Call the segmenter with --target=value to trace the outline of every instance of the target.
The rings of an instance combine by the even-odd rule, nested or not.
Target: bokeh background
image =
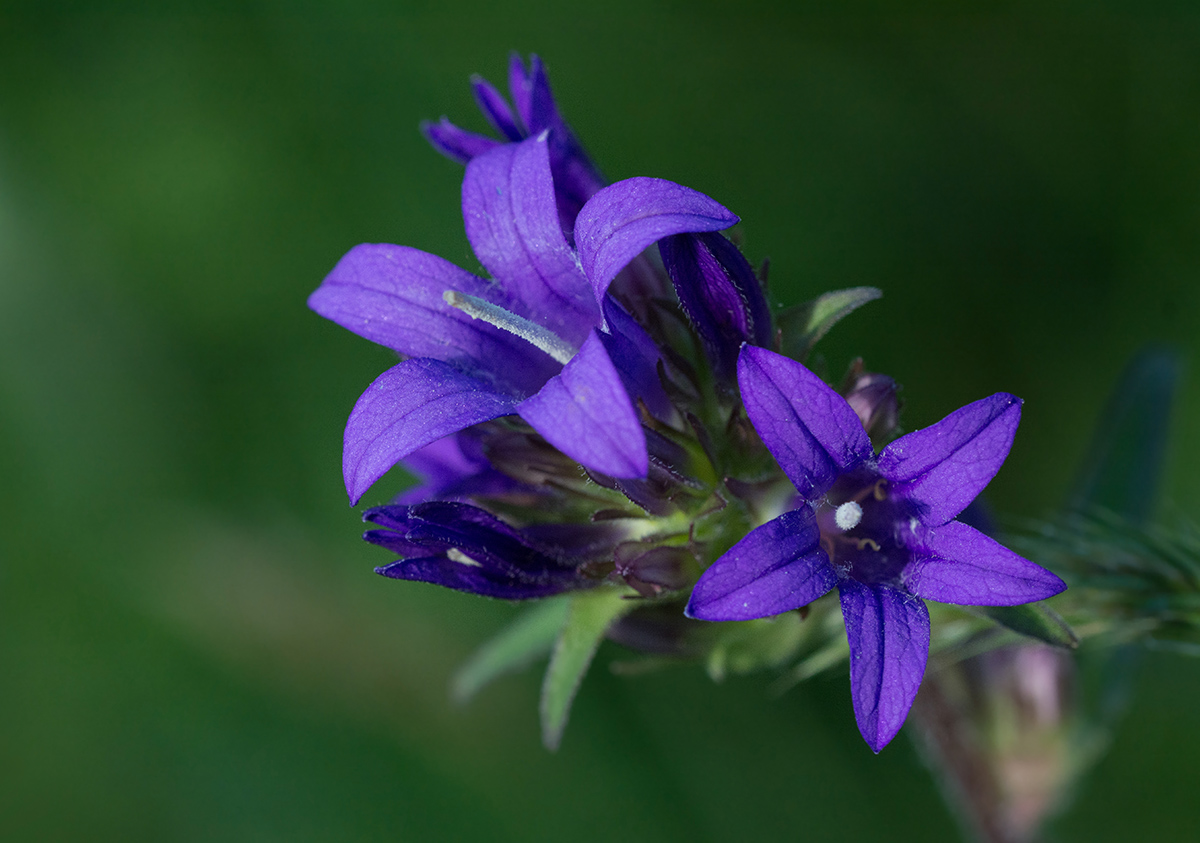
[[[774,698],[766,676],[711,683],[693,666],[629,680],[604,669],[622,651],[608,644],[582,689],[560,753],[542,750],[535,716],[539,671],[503,680],[464,710],[447,702],[452,669],[514,613],[513,606],[373,576],[382,552],[362,544],[340,480],[341,427],[357,395],[391,361],[390,354],[314,316],[304,301],[344,251],[363,240],[411,244],[476,269],[458,214],[460,168],[426,148],[416,124],[443,114],[481,130],[466,81],[476,71],[502,83],[509,50],[541,53],[565,113],[610,178],[657,175],[701,189],[740,214],[747,255],[771,258],[775,300],[793,304],[826,289],[870,283],[887,295],[839,326],[820,348],[834,375],[856,354],[904,383],[907,427],[924,426],[965,402],[1004,389],[1027,399],[1017,447],[988,493],[1000,513],[1044,517],[1062,501],[1121,366],[1142,346],[1162,342],[1191,355],[1200,327],[1200,24],[1194,3],[982,3],[969,15],[937,2],[828,4],[615,0],[603,4],[364,2],[156,3],[118,15],[109,4],[0,3],[0,837],[6,840],[236,841],[479,840],[956,840],[956,831],[913,745],[903,737],[875,758],[857,737],[842,670]],[[1053,827],[1054,840],[1193,840],[1200,825],[1200,662],[1162,653],[1147,656],[1115,743]],[[1200,518],[1200,370],[1192,361],[1175,408],[1161,513]],[[404,480],[398,473],[376,487],[364,503],[383,502]]]

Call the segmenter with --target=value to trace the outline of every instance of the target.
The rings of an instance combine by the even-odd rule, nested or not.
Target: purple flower
[[[395,552],[401,559],[376,569],[377,573],[396,579],[425,582],[456,590],[507,600],[535,599],[594,586],[602,579],[596,572],[586,573],[591,568],[611,567],[614,549],[626,538],[627,527],[614,521],[584,524],[562,523],[536,523],[519,530],[483,509],[463,502],[432,501],[410,506],[394,504],[368,509],[362,519],[379,527],[364,533],[364,540]],[[650,581],[670,576],[665,561],[655,566],[644,564],[639,568]]]
[[[309,306],[323,316],[408,358],[381,375],[359,399],[347,423],[343,462],[347,491],[355,503],[384,472],[413,452],[469,426],[510,414],[519,415],[551,444],[587,468],[617,478],[644,477],[649,467],[645,439],[632,396],[642,397],[652,412],[667,405],[655,372],[659,352],[645,332],[607,293],[611,281],[631,259],[662,237],[684,232],[713,231],[731,226],[738,219],[718,203],[686,187],[658,179],[635,178],[609,186],[592,197],[580,212],[574,228],[575,250],[569,246],[558,223],[547,138],[544,134],[517,143],[502,145],[475,157],[468,165],[461,193],[467,238],[492,279],[481,278],[435,256],[404,246],[365,243],[348,252],[309,299]]]
[[[553,173],[559,217],[564,231],[569,235],[584,204],[607,183],[584,151],[576,136],[558,112],[544,67],[537,55],[531,56],[528,70],[519,54],[510,56],[509,81],[515,111],[496,88],[479,76],[472,77],[473,94],[483,115],[504,140],[499,140],[459,128],[443,116],[438,123],[424,122],[420,128],[434,148],[451,159],[464,163],[506,142],[517,142],[549,131],[550,166]]]
[[[389,505],[366,510],[364,520],[382,527],[365,533],[363,539],[388,549],[404,558],[376,569],[377,573],[393,578],[432,583],[456,590],[505,599],[527,599],[544,597],[584,586],[584,582],[575,565],[560,560],[544,552],[518,531],[484,510],[467,504],[438,501],[411,506]]]
[[[1058,577],[954,518],[982,491],[1006,458],[1020,417],[1020,400],[1003,392],[969,404],[932,426],[901,437],[875,455],[857,412],[838,394],[797,361],[757,347],[744,346],[738,361],[738,381],[748,416],[775,459],[807,503],[753,530],[719,559],[700,577],[686,610],[690,616],[707,621],[743,620],[779,614],[806,605],[837,586],[850,649],[851,687],[857,723],[866,742],[877,753],[895,736],[907,716],[925,670],[930,637],[929,615],[923,599],[963,605],[1012,606],[1047,598],[1066,589]]]

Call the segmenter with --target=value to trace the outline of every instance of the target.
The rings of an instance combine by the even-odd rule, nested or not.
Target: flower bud
[[[679,234],[660,240],[659,247],[664,265],[674,284],[681,306],[703,343],[719,381],[729,383],[734,379],[739,349],[745,343],[767,347],[772,341],[770,312],[760,282],[739,249],[718,233],[707,232],[698,234]]]
[[[895,381],[888,376],[878,373],[864,371],[861,358],[855,360],[843,384],[842,393],[847,402],[859,417],[867,434],[875,441],[887,440],[897,428],[899,403]]]
[[[699,573],[698,564],[693,554],[684,547],[672,546],[662,546],[649,548],[644,544],[637,542],[627,542],[617,546],[614,554],[615,572],[644,597],[656,597],[664,591],[679,590],[691,584]]]

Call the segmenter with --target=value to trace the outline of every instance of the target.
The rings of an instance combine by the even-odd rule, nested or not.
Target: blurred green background
[[[886,296],[838,327],[820,348],[834,375],[857,353],[904,384],[910,430],[986,393],[1011,390],[1028,401],[1016,448],[988,494],[1002,514],[1045,516],[1063,499],[1109,389],[1129,356],[1152,341],[1193,352],[1200,319],[1200,18],[1189,3],[985,3],[969,16],[938,2],[832,5],[615,0],[600,7],[532,0],[504,8],[489,3],[158,3],[121,15],[101,3],[0,5],[0,834],[5,840],[237,841],[914,839],[951,842],[957,834],[912,744],[902,738],[875,758],[858,738],[841,669],[775,699],[764,676],[711,684],[696,667],[623,680],[602,667],[622,651],[608,644],[584,685],[559,754],[540,748],[536,718],[538,671],[502,681],[465,710],[447,703],[450,672],[515,610],[512,606],[373,576],[387,554],[362,544],[340,480],[341,428],[354,401],[391,355],[306,311],[305,298],[348,247],[367,240],[411,244],[476,269],[458,213],[459,168],[426,148],[416,123],[443,115],[481,129],[466,82],[473,71],[502,83],[510,49],[543,55],[564,112],[608,176],[659,175],[705,191],[741,215],[747,255],[771,258],[774,298],[792,304],[826,289],[870,283]],[[1148,658],[1122,730],[1053,832],[1057,840],[1193,840],[1200,823],[1200,662],[1157,653]],[[1188,368],[1173,422],[1163,514],[1200,517],[1200,369]],[[399,487],[393,476],[363,502],[380,503]]]

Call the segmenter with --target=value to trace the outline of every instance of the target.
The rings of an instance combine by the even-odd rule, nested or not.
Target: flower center
[[[840,530],[845,531],[855,528],[861,522],[863,511],[861,505],[857,502],[852,500],[841,504],[837,508],[835,512],[835,521],[836,525]]]
[[[911,555],[905,540],[916,512],[908,501],[891,493],[888,482],[874,471],[863,468],[842,476],[835,484],[817,510],[817,519],[821,534],[820,543],[840,577],[851,578],[866,584],[896,584]]]

